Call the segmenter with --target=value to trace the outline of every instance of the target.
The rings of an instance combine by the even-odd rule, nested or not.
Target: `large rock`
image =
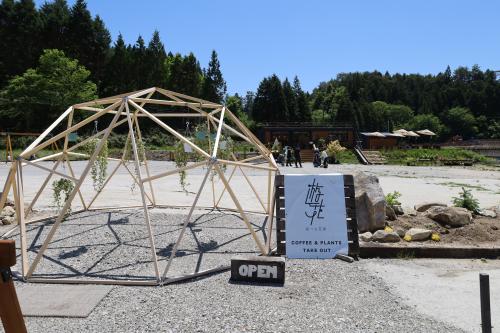
[[[373,236],[371,232],[366,232],[359,234],[359,239],[362,241],[366,242],[370,242],[372,240],[372,236]]]
[[[495,218],[497,217],[497,213],[493,210],[491,210],[483,209],[478,211],[479,215],[487,217]]]
[[[0,219],[0,220],[3,225],[8,225],[16,223],[16,221],[15,217],[11,216],[5,216]]]
[[[364,172],[357,172],[354,176],[356,199],[356,207],[358,228],[360,232],[373,231],[384,228],[385,224],[385,209],[386,203],[384,194],[379,184],[377,176],[366,175]]]
[[[389,242],[398,242],[401,240],[400,239],[399,235],[395,232],[387,232],[384,230],[378,230],[373,234],[372,239],[373,241],[382,242],[384,243]]]
[[[10,206],[5,206],[7,207],[4,207],[0,214],[1,217],[12,216],[16,215],[15,214],[15,210],[14,208]]]
[[[442,207],[446,207],[447,205],[443,203],[435,202],[427,202],[416,205],[414,207],[417,212],[423,212],[427,211],[430,208],[436,206]]]
[[[468,224],[472,222],[472,216],[471,212],[464,208],[458,207],[444,207],[436,206],[428,209],[426,213],[427,217],[443,225],[448,225],[452,227],[461,227]]]
[[[393,208],[395,213],[397,214],[395,215],[404,215],[404,211],[401,205],[393,205],[392,208]]]
[[[410,236],[412,241],[421,241],[429,239],[432,233],[432,231],[431,230],[416,228],[411,228],[406,232],[405,236]]]
[[[397,218],[396,214],[393,208],[387,205],[386,204],[385,211],[387,220],[392,221],[396,220]]]

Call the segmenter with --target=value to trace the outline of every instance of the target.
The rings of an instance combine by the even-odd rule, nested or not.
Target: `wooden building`
[[[339,140],[342,146],[351,148],[355,145],[354,129],[351,124],[344,123],[328,124],[316,124],[304,122],[283,122],[281,123],[268,123],[258,129],[258,134],[263,143],[272,145],[276,138],[283,146],[287,145],[292,146],[299,144],[302,149],[312,149],[311,142],[317,143],[321,139],[328,141]]]
[[[397,134],[385,132],[361,132],[362,144],[362,148],[368,150],[392,149],[397,147],[399,140],[404,136]]]

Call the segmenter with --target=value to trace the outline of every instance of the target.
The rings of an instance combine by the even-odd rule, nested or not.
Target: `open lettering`
[[[278,277],[278,267],[276,266],[262,265],[240,265],[238,271],[241,276],[251,277],[255,276],[255,272],[256,273],[256,277],[261,278],[270,278],[277,279]]]

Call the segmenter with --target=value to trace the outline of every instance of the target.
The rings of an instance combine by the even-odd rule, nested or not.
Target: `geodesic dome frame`
[[[248,229],[262,255],[266,255],[270,252],[273,223],[274,199],[273,180],[279,170],[270,151],[259,140],[228,108],[223,105],[156,87],[96,100],[71,106],[28,147],[24,150],[12,165],[0,199],[0,208],[3,207],[11,189],[15,202],[16,216],[20,231],[21,249],[21,268],[23,279],[31,282],[84,283],[147,285],[158,285],[207,274],[228,267],[220,267],[178,277],[171,277],[167,275],[194,210],[198,207],[198,201],[211,172],[215,172],[223,183],[223,191],[228,193],[238,213]],[[144,212],[144,219],[148,233],[154,272],[156,280],[140,280],[50,279],[33,277],[34,272],[62,221],[63,221],[75,198],[79,196],[83,209],[72,213],[93,210],[92,205],[98,198],[102,188],[95,195],[90,202],[86,203],[80,191],[80,187],[86,178],[104,145],[113,130],[123,124],[128,125],[128,139],[132,147],[135,176],[127,167],[124,161],[126,146],[121,159],[108,158],[119,163],[104,181],[103,189],[121,165],[125,166],[139,188]],[[151,226],[149,208],[166,206],[157,202],[152,181],[195,168],[206,168],[203,179],[162,274],[157,257],[153,231]],[[176,139],[189,147],[204,159],[182,167],[152,175],[145,157],[141,159],[136,138],[142,140],[139,124],[139,118],[147,118]],[[54,217],[55,221],[32,263],[28,263],[26,231],[27,217],[51,178],[56,175],[74,182],[74,187],[60,212]],[[228,179],[221,170],[221,166],[233,166],[233,172],[238,168],[243,174],[267,216],[268,226],[268,233],[265,245],[258,237],[247,217],[248,211],[244,210]],[[208,129],[216,130],[214,141],[208,134],[209,150],[205,150],[167,124],[163,119],[186,118],[200,118],[206,121]],[[233,136],[240,138],[253,146],[258,155],[240,160],[232,153],[232,160],[217,158],[223,130]],[[27,208],[24,207],[24,190],[22,168],[27,165],[32,166],[48,172],[47,177]],[[69,143],[69,135],[105,115],[111,115],[112,119],[107,127],[82,141],[74,144]],[[267,186],[267,203],[261,197],[249,178],[244,174],[244,169],[262,170],[268,173]],[[61,152],[33,160],[28,158],[59,140],[65,141]],[[89,158],[81,175],[77,179],[69,161],[71,156]],[[88,156],[74,151],[95,138],[100,139],[92,154]],[[151,105],[186,108],[184,112],[155,112],[145,109]],[[73,125],[75,110],[88,111],[91,115]],[[67,120],[66,129],[48,138],[52,131],[63,124],[63,120]],[[67,162],[69,174],[56,171],[61,162]],[[38,163],[50,159],[56,160],[51,169]],[[221,208],[215,198],[215,190],[212,177],[213,208]],[[145,176],[140,168],[144,162]],[[151,98],[155,93],[159,98]],[[149,183],[149,190],[144,186]],[[128,208],[120,205],[119,209]],[[28,223],[40,221],[33,220]]]

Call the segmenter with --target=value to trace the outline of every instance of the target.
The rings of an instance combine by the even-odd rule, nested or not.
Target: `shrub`
[[[385,197],[385,198],[387,205],[392,206],[394,206],[401,205],[401,201],[400,203],[397,199],[401,197],[401,193],[397,191],[393,191],[395,192],[388,193]]]
[[[470,211],[476,213],[478,213],[479,209],[479,201],[472,196],[471,190],[466,190],[463,186],[462,188],[462,192],[459,193],[459,197],[454,197],[452,198],[454,206],[459,207],[465,208]]]
[[[53,195],[54,203],[57,207],[59,211],[63,206],[65,204],[74,188],[74,186],[73,182],[69,180],[64,178],[60,178],[60,179],[53,181],[52,185],[53,189]],[[68,211],[68,214],[71,210],[71,206]],[[64,194],[64,198],[63,199],[62,194]]]

